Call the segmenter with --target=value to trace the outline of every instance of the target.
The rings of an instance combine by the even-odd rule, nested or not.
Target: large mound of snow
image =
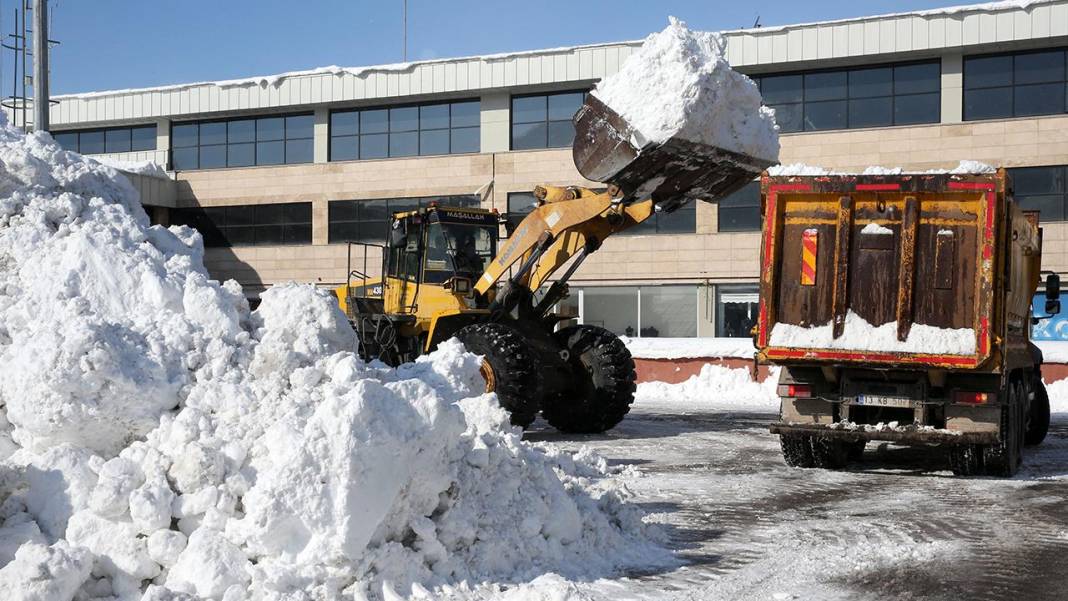
[[[211,281],[203,268],[201,237],[191,229],[150,227],[131,186],[116,171],[57,147],[46,135],[26,136],[2,124],[0,135],[0,402],[0,599],[224,600],[269,599],[315,600],[386,598],[435,588],[478,595],[549,573],[586,579],[630,565],[672,561],[665,551],[650,541],[641,515],[598,458],[523,443],[493,395],[481,394],[480,360],[452,340],[435,353],[397,369],[365,364],[353,352],[355,337],[331,293],[292,283],[267,290],[257,311],[251,313],[238,285]]]
[[[699,373],[680,383],[672,384],[661,382],[645,382],[638,384],[635,396],[636,403],[653,405],[662,403],[685,404],[689,406],[699,406],[704,409],[758,411],[774,411],[779,409],[779,398],[776,390],[779,368],[775,367],[770,370],[768,376],[761,382],[755,382],[749,369],[741,368],[732,369],[719,365],[705,364]]]
[[[969,328],[951,329],[919,324],[913,324],[905,341],[897,340],[897,321],[874,326],[852,311],[848,311],[843,334],[838,338],[833,337],[832,323],[817,326],[807,327],[777,322],[772,329],[769,342],[771,346],[816,349],[839,349],[860,351],[963,355],[970,355],[976,352],[975,330]]]
[[[616,73],[601,80],[591,93],[626,120],[644,138],[637,140],[639,147],[649,143],[660,143],[674,136],[772,161],[778,161],[779,143],[773,110],[762,105],[759,90],[751,79],[731,69],[725,57],[726,40],[716,33],[691,31],[680,21],[672,17],[667,28],[648,37],[640,48],[630,55]]]
[[[739,358],[752,359],[757,352],[750,338],[712,337],[678,338],[641,337],[620,337],[635,359],[689,359],[712,358]]]

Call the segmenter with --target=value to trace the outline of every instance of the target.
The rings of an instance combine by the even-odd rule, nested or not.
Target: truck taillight
[[[956,391],[954,394],[954,402],[965,404],[985,404],[996,401],[996,393],[989,393],[965,391]]]
[[[807,385],[792,385],[782,385],[778,386],[778,392],[779,396],[793,398],[806,398],[811,397],[811,387]]]

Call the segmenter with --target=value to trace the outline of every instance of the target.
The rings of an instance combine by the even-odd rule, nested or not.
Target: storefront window
[[[759,307],[759,294],[757,286],[719,286],[716,293],[717,301],[717,311],[716,336],[721,337],[750,337],[752,328],[755,324]]]
[[[645,337],[697,337],[697,322],[698,300],[696,287],[691,285],[683,286],[644,286],[639,289],[640,297],[640,336]]]
[[[582,290],[583,300],[583,323],[602,327],[618,335],[636,336],[639,328],[638,313],[639,305],[636,287],[593,287]]]

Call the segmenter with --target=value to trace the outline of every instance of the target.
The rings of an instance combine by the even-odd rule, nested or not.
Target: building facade
[[[439,198],[443,204],[482,205],[517,219],[530,209],[534,185],[598,185],[580,178],[570,159],[571,117],[595,82],[617,70],[639,41],[560,49],[354,69],[331,68],[271,77],[57,97],[51,112],[54,138],[68,148],[128,161],[152,160],[168,168],[174,189],[146,196],[146,207],[157,222],[191,224],[205,236],[207,266],[215,277],[237,279],[253,297],[270,284],[294,279],[331,287],[346,279],[348,240],[383,240],[387,214]],[[1041,211],[1045,229],[1043,268],[1068,274],[1068,0],[1014,3],[725,32],[730,64],[757,80],[766,104],[775,108],[782,133],[781,161],[856,171],[875,164],[915,170],[952,167],[966,158],[1012,169],[1018,199]],[[570,303],[582,322],[602,325],[621,334],[649,336],[746,336],[756,311],[759,249],[759,197],[755,184],[717,203],[693,203],[672,215],[660,215],[630,233],[609,239],[574,275]]]

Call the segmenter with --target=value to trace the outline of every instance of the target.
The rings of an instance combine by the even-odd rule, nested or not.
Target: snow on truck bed
[[[390,598],[392,590],[408,596],[415,587],[451,587],[450,596],[493,594],[499,582],[522,583],[551,572],[570,578],[592,578],[631,565],[669,563],[668,553],[651,542],[642,515],[599,458],[584,452],[574,455],[522,442],[492,395],[480,394],[479,360],[452,340],[428,357],[396,369],[361,362],[352,352],[355,336],[330,293],[292,283],[268,289],[252,313],[237,283],[211,281],[203,266],[203,242],[192,228],[151,226],[129,182],[111,168],[59,148],[46,134],[25,135],[0,121],[0,446],[0,600],[191,600]]]
[[[832,323],[810,327],[781,323],[774,324],[770,335],[769,344],[775,347],[818,349],[836,349],[861,351],[961,355],[973,355],[976,351],[975,331],[969,328],[953,329],[941,328],[920,324],[913,324],[905,341],[897,340],[897,321],[874,326],[852,311],[848,311],[843,334],[837,338],[833,337]]]
[[[732,70],[725,57],[726,40],[717,33],[692,31],[672,16],[667,28],[648,37],[640,48],[631,54],[616,73],[601,80],[591,93],[626,120],[644,138],[635,141],[639,149],[649,143],[661,143],[674,136],[775,162],[778,158],[779,144],[773,110],[762,105],[760,93],[755,83],[744,75]]]

